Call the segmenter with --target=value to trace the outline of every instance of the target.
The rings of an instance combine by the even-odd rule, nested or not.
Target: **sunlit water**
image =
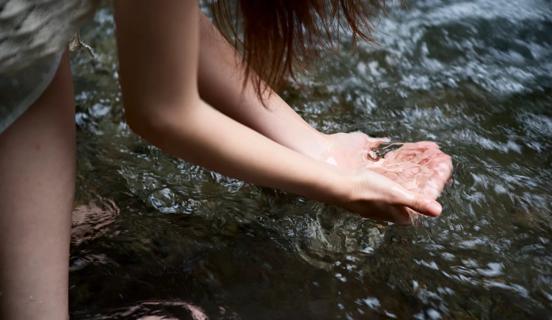
[[[98,51],[96,61],[83,53],[73,58],[78,109],[79,151],[78,202],[96,213],[76,229],[71,259],[71,314],[74,319],[131,319],[150,314],[187,319],[191,313],[178,302],[192,303],[214,319],[363,319],[367,318],[468,319],[552,318],[552,3],[547,0],[511,0],[445,1],[409,1],[405,8],[393,6],[377,23],[376,44],[363,44],[354,52],[343,50],[334,53],[307,77],[290,85],[282,94],[312,125],[327,132],[362,130],[374,136],[388,136],[397,141],[435,140],[455,159],[454,180],[440,200],[445,207],[443,216],[414,227],[381,226],[339,209],[226,178],[167,156],[139,139],[124,125],[118,87],[112,17],[107,9],[101,9],[82,35]]]

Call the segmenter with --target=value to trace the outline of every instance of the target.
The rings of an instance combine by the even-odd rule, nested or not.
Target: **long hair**
[[[351,31],[353,42],[358,38],[371,41],[370,32],[372,28],[369,18],[386,5],[383,0],[216,0],[211,4],[215,22],[223,33],[242,53],[242,62],[245,68],[244,87],[250,77],[258,97],[263,101],[268,88],[279,89],[287,77],[294,77],[296,71],[301,70],[320,55],[321,49],[332,47],[339,38],[339,34],[347,29]]]

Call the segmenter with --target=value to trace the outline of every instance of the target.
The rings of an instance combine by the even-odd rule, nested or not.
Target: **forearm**
[[[158,121],[152,122],[139,118],[129,123],[137,133],[170,154],[229,176],[239,178],[260,185],[272,187],[306,196],[310,198],[327,202],[334,202],[338,199],[342,200],[346,198],[347,186],[344,182],[344,177],[329,166],[321,163],[287,148],[269,139],[223,114],[197,98],[178,113],[157,117]]]
[[[265,101],[267,107],[263,106],[250,83],[243,89],[243,83],[244,71],[241,63],[239,54],[224,38],[207,17],[200,15],[200,47],[198,81],[199,91],[202,98],[228,116],[273,140],[296,151],[317,159],[328,147],[327,136],[313,128],[306,122],[284,101],[274,91]]]
[[[320,200],[333,201],[343,189],[338,186],[340,177],[333,169],[279,144],[214,109],[200,98],[197,87],[197,75],[199,56],[200,21],[197,3],[193,0],[165,0],[154,3],[146,0],[117,0],[115,4],[115,12],[120,63],[120,78],[127,120],[133,130],[168,153],[229,176],[240,178],[253,183],[278,188]]]
[[[335,203],[361,214],[383,219],[396,218],[389,210],[399,214],[397,204],[406,205],[420,212],[437,216],[441,211],[427,206],[432,204],[409,192],[399,185],[381,175],[368,171],[360,175],[347,175],[338,173],[336,169],[290,149],[301,150],[301,142],[311,142],[319,135],[279,100],[272,103],[271,113],[266,113],[260,104],[255,106],[256,113],[247,113],[240,119],[241,111],[250,107],[252,90],[248,89],[242,98],[224,92],[239,92],[241,85],[239,77],[229,77],[236,70],[213,66],[204,72],[202,82],[212,78],[211,94],[203,89],[203,95],[223,105],[242,106],[240,110],[234,112],[239,122],[216,110],[202,100],[198,91],[198,61],[206,58],[207,53],[199,50],[200,34],[199,9],[195,0],[165,0],[154,2],[146,0],[118,0],[114,2],[119,54],[119,72],[126,116],[129,124],[137,133],[169,153],[211,169],[261,185],[279,188],[315,199]],[[233,60],[224,59],[231,65]],[[264,136],[258,132],[265,134],[275,141]],[[216,80],[219,75],[222,81]]]

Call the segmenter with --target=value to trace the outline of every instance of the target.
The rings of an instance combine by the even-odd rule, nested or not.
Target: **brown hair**
[[[384,6],[384,0],[225,0],[219,0],[211,3],[216,23],[221,30],[242,53],[245,70],[244,87],[250,76],[253,80],[253,84],[258,96],[264,101],[263,97],[268,87],[279,89],[288,75],[293,78],[297,68],[303,69],[310,61],[319,56],[320,49],[333,46],[343,30],[351,29],[353,42],[359,37],[370,41],[371,24],[368,18]]]

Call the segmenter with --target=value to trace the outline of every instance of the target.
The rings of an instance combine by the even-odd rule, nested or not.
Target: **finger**
[[[397,204],[401,204],[406,206],[422,214],[429,216],[436,217],[440,215],[442,211],[442,206],[436,201],[432,199],[413,192],[411,192],[399,186],[393,187],[393,198],[395,198],[390,200]]]
[[[439,155],[435,158],[430,161],[427,165],[427,167],[432,169],[443,182],[449,179],[452,172],[452,162],[450,157],[444,153]]]
[[[442,191],[444,187],[444,183],[441,183],[441,181],[434,181],[434,179],[429,179],[426,183],[423,189],[425,195],[432,198],[432,199],[436,199],[440,194]]]
[[[389,205],[388,203],[374,202],[369,210],[363,208],[357,211],[353,209],[352,211],[360,213],[363,216],[378,221],[387,222],[391,222],[395,224],[402,225],[408,225],[412,224],[413,219],[409,213],[410,209],[406,207],[399,205]]]

